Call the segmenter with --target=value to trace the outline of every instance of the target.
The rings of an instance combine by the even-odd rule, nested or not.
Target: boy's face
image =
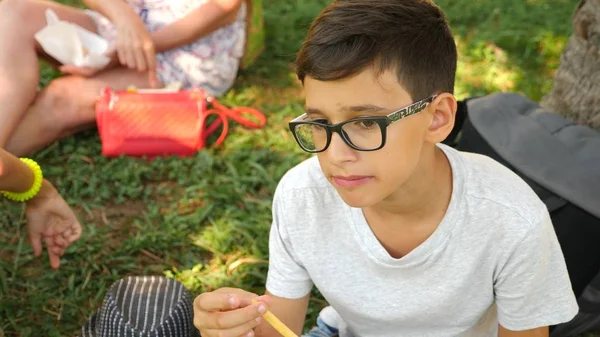
[[[420,113],[404,118],[386,128],[386,141],[384,147],[378,150],[367,152],[353,149],[336,133],[332,133],[331,142],[325,151],[318,153],[320,165],[326,177],[336,189],[346,203],[353,207],[366,207],[374,205],[391,196],[407,182],[419,164],[424,145],[433,141],[431,127],[436,115],[430,112],[431,105]],[[309,77],[305,77],[304,84],[306,98],[307,120],[326,121],[332,125],[354,118],[364,116],[383,116],[412,104],[414,101],[400,85],[394,72],[388,71],[381,73],[377,76],[374,67],[369,67],[360,73],[352,77],[334,81],[319,81]],[[374,128],[370,137],[377,137],[380,130]],[[419,97],[414,100],[419,100],[426,97]]]

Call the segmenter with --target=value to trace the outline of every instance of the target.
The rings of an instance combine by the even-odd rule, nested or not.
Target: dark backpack
[[[509,93],[500,93],[460,101],[454,129],[444,143],[462,151],[480,153],[493,158],[509,168],[525,180],[548,207],[566,262],[572,286],[580,306],[580,313],[570,322],[552,327],[551,337],[573,336],[600,328],[600,132],[571,122],[556,114],[543,109],[536,103],[520,95]]]

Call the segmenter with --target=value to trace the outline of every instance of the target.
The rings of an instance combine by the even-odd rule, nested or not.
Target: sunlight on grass
[[[490,43],[480,42],[473,46],[469,46],[465,43],[458,41],[457,44],[460,56],[458,61],[457,74],[457,79],[455,89],[455,94],[458,99],[463,99],[475,95],[481,95],[492,92],[499,91],[514,91],[517,79],[519,78],[519,68],[514,66],[508,59],[505,52],[497,46]]]
[[[560,56],[562,52],[566,46],[568,39],[566,36],[561,35],[557,35],[547,32],[538,37],[539,53],[544,59],[546,68],[552,71],[550,75],[554,76],[554,72],[558,69],[560,62]]]
[[[519,92],[535,100],[539,100],[547,92],[551,89],[554,75],[560,63],[560,54],[566,44],[567,38],[563,36],[557,36],[544,31],[524,50],[521,60],[530,60],[515,62],[507,51],[494,43],[489,41],[457,38],[457,45],[459,54],[455,92],[458,99],[462,99],[472,96],[483,95],[499,91],[506,92]],[[522,66],[530,62],[531,68]]]
[[[221,255],[212,259],[205,264],[198,264],[190,269],[180,271],[175,268],[173,271],[169,271],[164,274],[180,281],[189,289],[197,289],[199,292],[212,291],[222,287],[241,287],[249,291],[254,289],[247,289],[248,278],[255,278],[264,284],[268,260],[245,255],[240,251],[230,255]]]

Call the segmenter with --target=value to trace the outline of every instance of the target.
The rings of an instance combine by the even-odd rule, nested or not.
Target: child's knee
[[[70,101],[76,98],[76,96],[70,97],[74,90],[73,85],[76,83],[65,78],[59,78],[50,82],[44,89],[41,94],[41,98],[44,104],[49,108],[56,108],[60,109],[70,105]]]
[[[70,124],[76,111],[75,110],[76,105],[75,101],[77,97],[74,87],[75,83],[65,78],[59,78],[50,82],[39,94],[34,104],[36,113],[42,128],[49,133],[54,133],[59,132],[68,125]]]
[[[39,116],[45,120],[51,119],[52,125],[48,128],[53,128],[57,131],[63,132],[82,127],[82,125],[88,125],[95,121],[95,103],[102,87],[99,82],[85,78],[70,76],[65,76],[51,81],[38,97],[38,102],[43,108],[39,109],[41,114],[46,116]]]
[[[4,19],[10,19],[15,20],[22,23],[27,21],[30,11],[27,10],[30,4],[30,0],[2,0],[0,3],[0,17]]]

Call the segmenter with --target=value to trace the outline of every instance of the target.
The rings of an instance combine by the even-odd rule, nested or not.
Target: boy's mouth
[[[337,185],[341,187],[355,187],[361,185],[362,185],[373,179],[373,177],[371,176],[356,176],[352,175],[354,176],[332,176],[332,181]]]

